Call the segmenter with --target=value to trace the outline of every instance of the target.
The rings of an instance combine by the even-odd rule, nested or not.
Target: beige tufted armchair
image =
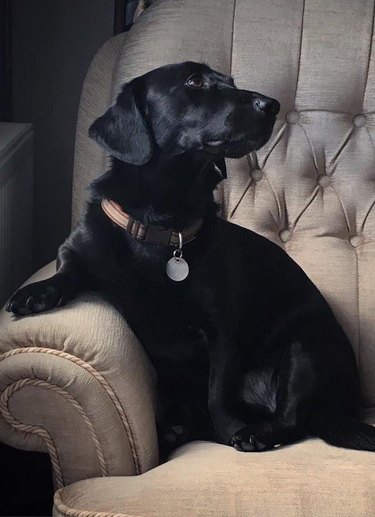
[[[222,215],[232,222],[253,229],[279,244],[299,263],[324,294],[347,333],[355,350],[362,379],[364,414],[375,423],[375,63],[373,25],[374,0],[159,0],[140,18],[130,32],[111,39],[99,52],[90,67],[83,89],[78,120],[73,193],[73,218],[76,222],[83,205],[86,185],[106,169],[106,157],[87,136],[87,128],[94,118],[103,113],[118,92],[120,84],[159,65],[185,60],[205,61],[214,68],[234,76],[238,86],[258,91],[280,99],[282,110],[270,142],[260,151],[240,160],[228,160],[228,179],[218,192],[222,202]],[[59,517],[202,516],[375,516],[375,456],[371,453],[337,449],[315,439],[261,454],[245,454],[215,443],[194,442],[181,447],[166,464],[159,466],[154,417],[154,375],[140,344],[117,312],[90,292],[65,307],[31,317],[15,319],[2,310],[0,322],[0,439],[7,444],[26,450],[48,451],[51,457],[56,488],[54,515]],[[29,280],[43,279],[55,270],[51,263]]]

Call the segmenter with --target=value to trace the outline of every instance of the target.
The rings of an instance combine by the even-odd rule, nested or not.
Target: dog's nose
[[[252,103],[255,111],[261,114],[266,114],[270,115],[275,116],[277,115],[280,109],[280,105],[278,101],[274,99],[258,94],[253,98]]]

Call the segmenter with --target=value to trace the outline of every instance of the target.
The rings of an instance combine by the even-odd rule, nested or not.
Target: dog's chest
[[[159,348],[180,346],[184,349],[204,346],[207,338],[204,328],[210,317],[207,311],[204,299],[198,299],[193,291],[186,286],[176,285],[170,281],[165,283],[141,282],[137,287],[129,285],[117,285],[115,297],[115,303],[142,343],[145,348]]]

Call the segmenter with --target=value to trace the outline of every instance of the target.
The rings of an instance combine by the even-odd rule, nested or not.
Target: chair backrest
[[[261,92],[280,99],[282,109],[271,141],[260,151],[240,160],[228,160],[228,179],[220,192],[224,216],[232,222],[252,229],[282,246],[303,268],[324,294],[347,333],[357,356],[367,408],[375,405],[375,94],[375,65],[373,39],[374,0],[245,0],[159,0],[141,16],[129,33],[113,38],[99,51],[90,68],[83,88],[77,130],[73,201],[73,222],[77,219],[86,195],[85,186],[106,169],[106,156],[87,136],[87,128],[113,101],[122,83],[164,64],[186,60],[204,61],[217,70],[233,75],[238,86]]]

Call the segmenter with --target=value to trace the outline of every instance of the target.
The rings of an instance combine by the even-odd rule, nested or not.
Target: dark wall
[[[58,247],[70,232],[71,189],[76,118],[81,87],[88,66],[97,49],[113,35],[114,15],[114,0],[12,0],[13,15],[12,38],[13,50],[13,120],[19,122],[33,122],[35,131],[34,194],[35,203],[34,220],[34,267],[39,267],[54,258]]]
[[[0,0],[0,121],[5,122],[12,121],[11,106],[11,37],[11,0]]]

